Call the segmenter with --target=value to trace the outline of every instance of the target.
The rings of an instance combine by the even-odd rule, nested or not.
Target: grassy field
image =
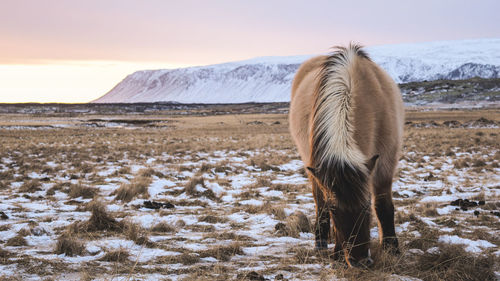
[[[393,194],[396,207],[396,220],[402,253],[396,257],[378,250],[376,222],[372,228],[372,247],[375,263],[372,269],[346,269],[342,263],[335,262],[326,254],[313,251],[314,200],[300,160],[289,134],[287,114],[235,114],[202,116],[156,115],[77,115],[71,116],[16,114],[0,114],[0,280],[331,280],[337,278],[358,280],[497,280],[500,272],[500,110],[408,111],[403,154],[394,182]],[[468,199],[478,206],[452,205],[456,199]]]

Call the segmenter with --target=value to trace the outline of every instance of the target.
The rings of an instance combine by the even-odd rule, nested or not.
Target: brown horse
[[[377,66],[359,46],[351,44],[348,48],[338,47],[331,55],[315,57],[303,63],[297,72],[293,82],[289,117],[291,133],[309,175],[316,204],[316,217],[315,240],[317,249],[327,249],[328,233],[334,233],[335,241],[334,253],[336,258],[344,257],[349,266],[370,266],[373,262],[370,256],[369,243],[370,237],[371,199],[377,216],[381,242],[383,246],[397,252],[398,246],[394,224],[394,209],[391,192],[392,180],[399,157],[402,141],[404,117],[404,110],[399,88],[386,72]],[[330,219],[333,223],[333,232],[330,231]]]

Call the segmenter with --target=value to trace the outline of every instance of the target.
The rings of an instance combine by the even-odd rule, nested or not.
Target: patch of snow
[[[220,196],[225,192],[225,189],[217,183],[215,182],[206,182],[205,185],[214,192],[215,195],[219,197]]]
[[[452,244],[461,244],[466,245],[466,246],[465,250],[469,252],[478,253],[482,252],[483,250],[488,248],[497,247],[496,245],[489,242],[485,240],[472,240],[464,238],[462,238],[456,235],[443,235],[439,237],[438,241],[440,242]]]
[[[284,195],[282,191],[274,190],[270,190],[268,191],[262,191],[259,193],[263,196],[270,197],[283,197]]]
[[[150,195],[152,198],[156,198],[158,194],[159,194],[165,191],[165,186],[167,187],[171,187],[176,186],[176,183],[166,179],[158,179],[160,180],[156,180],[148,187],[148,191]]]
[[[294,174],[290,176],[282,175],[278,175],[275,180],[272,180],[271,183],[276,184],[306,184],[308,183],[308,179],[304,177],[300,174]]]
[[[455,211],[456,206],[447,206],[440,208],[436,208],[437,213],[440,215],[445,215],[450,214],[454,209]]]
[[[204,257],[206,258],[201,258],[200,261],[205,262],[211,263],[215,263],[219,262],[216,258],[212,257]]]
[[[187,249],[193,251],[199,251],[206,250],[209,248],[206,245],[198,243],[183,243],[182,246],[182,248]]]
[[[284,164],[283,164],[277,167],[282,171],[296,171],[305,166],[301,160],[293,160],[288,163]]]
[[[260,206],[264,204],[264,202],[260,200],[254,199],[247,199],[249,200],[245,200],[238,202],[243,205],[247,205]]]

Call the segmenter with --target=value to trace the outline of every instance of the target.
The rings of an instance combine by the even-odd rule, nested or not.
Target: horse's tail
[[[315,99],[312,111],[311,126],[311,165],[315,170],[316,177],[324,184],[333,188],[338,201],[351,202],[359,201],[364,203],[368,197],[368,190],[364,187],[368,176],[365,157],[359,148],[354,138],[353,109],[355,105],[351,85],[354,63],[359,59],[370,59],[360,46],[351,44],[347,47],[336,47],[335,51],[326,58],[319,75],[319,82],[315,94]]]

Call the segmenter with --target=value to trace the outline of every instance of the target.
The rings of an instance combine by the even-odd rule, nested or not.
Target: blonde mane
[[[352,68],[355,61],[361,57],[369,58],[362,50],[360,46],[351,44],[347,48],[337,47],[335,52],[326,58],[319,74],[319,82],[316,90],[311,119],[311,131],[310,140],[311,156],[309,165],[316,169],[316,176],[322,180],[326,185],[334,186],[338,195],[344,195],[356,201],[367,202],[369,191],[365,186],[368,173],[365,164],[367,159],[358,146],[354,138],[353,114],[355,106],[351,86]],[[353,190],[355,186],[360,188]]]
[[[360,50],[361,46],[351,45],[347,48],[341,47],[337,47],[338,51],[334,53],[325,61],[320,77],[320,81],[313,107],[312,124],[311,146],[313,149],[311,158],[315,167],[331,161],[339,161],[354,168],[362,168],[366,160],[356,143],[353,137],[352,113],[355,106],[351,91],[351,68],[355,59],[361,54],[364,57],[368,57]]]

